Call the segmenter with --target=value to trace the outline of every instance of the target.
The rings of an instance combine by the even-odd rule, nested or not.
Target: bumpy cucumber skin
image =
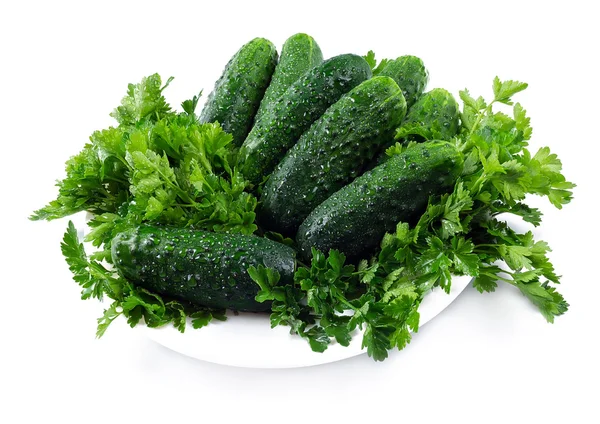
[[[202,306],[243,311],[264,311],[270,308],[270,303],[259,303],[254,300],[260,287],[250,278],[247,272],[248,267],[261,265],[279,270],[282,282],[292,282],[295,264],[295,252],[287,246],[261,237],[221,233],[214,233],[180,228],[158,227],[145,225],[127,231],[116,236],[112,243],[112,258],[116,268],[121,275],[134,284],[160,294],[187,301]]]
[[[255,38],[244,46],[231,58],[207,99],[206,103],[200,115],[200,121],[204,123],[218,121],[226,132],[230,133],[233,137],[233,143],[236,147],[241,145],[252,127],[257,110],[268,86],[277,63],[278,56],[275,46],[269,41],[263,38]]]
[[[387,76],[392,78],[402,90],[409,109],[423,93],[429,80],[429,74],[422,60],[415,56],[407,55],[388,62],[379,74],[379,76]]]
[[[323,55],[319,46],[313,38],[306,34],[300,33],[292,36],[287,39],[282,48],[278,64],[274,72],[270,83],[261,102],[255,117],[256,123],[264,113],[266,109],[270,106],[299,78],[310,69],[318,65],[323,62]]]
[[[378,246],[385,233],[393,231],[399,221],[414,223],[426,209],[429,196],[449,191],[462,171],[463,165],[462,156],[452,144],[440,140],[416,145],[359,177],[330,197],[313,210],[298,230],[297,241],[301,257],[307,261],[311,255],[311,246],[327,253],[331,249],[338,249],[352,261],[366,257]]]
[[[408,111],[405,119],[398,133],[397,138],[408,140],[422,141],[435,139],[442,140],[449,140],[458,134],[459,126],[459,120],[460,114],[459,105],[451,93],[444,89],[436,88],[422,95],[412,107]]]
[[[254,185],[261,183],[274,169],[287,152],[310,126],[316,120],[334,103],[346,93],[372,76],[371,70],[364,58],[353,54],[345,54],[334,57],[311,69],[290,86],[286,91],[265,113],[255,125],[241,147],[238,158],[241,172]]]
[[[385,144],[381,154],[367,166],[367,169],[371,169],[379,164],[383,163],[390,158],[384,151],[398,141],[406,143],[410,141],[421,142],[431,140],[443,140],[448,141],[458,134],[460,126],[459,118],[460,114],[459,106],[452,94],[445,89],[437,88],[422,95],[413,106],[409,108],[405,118],[402,124],[396,133],[395,140],[391,139]]]
[[[402,92],[394,80],[388,77],[375,77],[360,84],[328,109],[302,136],[279,164],[264,187],[261,199],[262,205],[259,216],[265,227],[292,237],[300,225],[313,209],[335,192],[360,175],[363,168],[379,151],[382,144],[391,138],[405,116],[406,104]]]

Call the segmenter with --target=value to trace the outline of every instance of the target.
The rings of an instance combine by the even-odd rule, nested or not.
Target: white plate
[[[289,334],[289,327],[281,326],[271,329],[268,314],[241,313],[237,316],[228,312],[228,319],[222,322],[216,320],[204,328],[196,330],[192,328],[190,322],[185,332],[181,333],[170,325],[160,328],[149,328],[145,326],[139,326],[150,339],[172,350],[187,356],[214,363],[233,366],[255,368],[290,368],[317,365],[341,360],[365,353],[361,348],[362,335],[358,334],[354,336],[350,346],[344,347],[333,342],[324,353],[313,352],[305,340]],[[452,303],[471,281],[470,276],[453,276],[452,287],[450,295],[437,288],[426,296],[419,309],[421,326],[432,319]]]
[[[226,321],[214,321],[202,329],[193,329],[189,319],[185,333],[181,333],[171,325],[158,328],[150,328],[140,323],[136,328],[141,329],[152,340],[174,351],[193,358],[224,365],[254,368],[294,368],[329,363],[359,355],[366,352],[361,348],[362,335],[356,332],[349,347],[345,347],[333,342],[324,353],[313,352],[306,341],[297,336],[289,335],[289,327],[281,326],[271,329],[268,314],[248,313],[240,313],[236,315],[228,311]],[[419,309],[421,327],[435,317],[454,301],[459,294],[470,284],[471,276],[453,276],[451,292],[447,294],[442,290],[437,288],[425,297]],[[86,223],[89,218],[82,214],[74,217],[73,221],[78,229],[80,239],[90,231]]]

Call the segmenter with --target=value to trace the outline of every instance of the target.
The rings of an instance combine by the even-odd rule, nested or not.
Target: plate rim
[[[270,363],[262,355],[259,360],[250,361],[239,356],[228,353],[222,358],[215,354],[219,349],[214,350],[209,353],[198,351],[194,351],[188,346],[182,348],[177,342],[173,343],[174,338],[188,337],[199,334],[196,338],[200,340],[202,336],[201,332],[214,325],[226,326],[228,321],[223,322],[211,323],[207,327],[197,330],[187,326],[185,333],[181,333],[171,325],[155,328],[147,327],[142,321],[138,327],[148,339],[172,351],[193,359],[225,366],[254,369],[289,369],[323,365],[340,361],[364,354],[366,354],[366,350],[357,347],[361,345],[361,332],[355,335],[349,347],[343,347],[334,343],[323,353],[313,352],[305,341],[299,337],[294,335],[288,336],[295,339],[305,351],[299,355],[304,358],[311,356],[311,360],[289,360]],[[453,280],[459,279],[460,285],[452,284],[450,295],[445,293],[442,289],[436,288],[437,293],[428,293],[424,299],[435,294],[441,297],[447,297],[447,302],[433,311],[427,319],[419,325],[419,329],[434,319],[456,300],[472,282],[474,277],[453,275]],[[271,328],[265,315],[265,327],[268,331],[283,330],[289,335],[289,327],[285,326]],[[339,351],[337,355],[331,354],[333,348]]]

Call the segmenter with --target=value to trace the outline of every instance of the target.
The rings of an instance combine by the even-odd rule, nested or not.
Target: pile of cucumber
[[[291,283],[298,261],[310,262],[312,247],[324,252],[337,248],[351,261],[367,258],[374,252],[385,233],[393,230],[398,222],[415,222],[424,211],[430,196],[450,191],[463,169],[462,155],[447,141],[457,134],[459,127],[459,107],[452,95],[441,88],[425,92],[429,74],[419,57],[403,56],[374,69],[362,55],[344,54],[324,60],[321,50],[313,38],[305,34],[296,34],[286,41],[279,57],[275,46],[267,39],[257,38],[246,44],[232,57],[208,98],[200,116],[201,122],[217,122],[231,135],[238,149],[238,168],[251,184],[250,189],[259,199],[258,215],[259,233],[276,232],[295,241],[293,247],[256,235],[251,236],[145,225],[118,235],[112,244],[112,259],[117,270],[126,279],[151,291],[208,307],[248,311],[266,311],[271,305],[254,300],[260,287],[248,276],[248,267],[261,265],[279,271],[282,283]],[[396,142],[414,144],[400,153],[388,156],[384,151]]]

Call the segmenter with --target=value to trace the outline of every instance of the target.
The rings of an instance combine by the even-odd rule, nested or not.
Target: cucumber
[[[422,95],[412,107],[408,111],[405,119],[397,133],[396,139],[402,139],[406,141],[414,140],[419,142],[423,141],[436,139],[441,140],[448,140],[457,135],[459,128],[459,119],[460,113],[459,106],[452,94],[445,89],[437,88]]]
[[[435,141],[418,144],[409,148],[403,153],[394,156],[384,163],[367,172],[334,194],[314,209],[300,227],[296,239],[302,259],[309,260],[312,246],[326,253],[331,249],[337,249],[345,254],[352,261],[366,257],[379,245],[385,233],[393,231],[399,221],[414,223],[426,209],[429,196],[449,191],[462,171],[463,161],[461,154],[454,145],[443,141]]]
[[[255,125],[241,147],[238,158],[240,170],[247,180],[256,185],[262,182],[273,170],[289,149],[296,143],[299,138],[325,111],[343,95],[372,76],[371,70],[364,58],[353,54],[345,54],[334,57],[311,69],[290,86],[286,91],[265,113]]]
[[[306,34],[300,33],[292,36],[287,39],[282,48],[279,60],[270,83],[261,102],[255,117],[256,123],[265,112],[267,108],[273,104],[296,80],[310,69],[322,63],[323,57],[320,47],[313,38]]]
[[[261,200],[262,206],[259,216],[265,227],[292,237],[300,225],[314,208],[361,173],[362,169],[379,151],[382,144],[393,137],[395,131],[402,121],[406,112],[406,104],[402,92],[394,80],[388,77],[375,77],[360,84],[328,109],[302,136],[279,164],[263,188]]]
[[[200,121],[204,123],[218,121],[226,132],[230,133],[233,137],[234,146],[240,146],[251,129],[256,113],[276,67],[278,55],[275,46],[269,41],[263,38],[255,38],[244,46],[231,58],[207,99],[206,103],[200,115]]]
[[[423,93],[428,82],[429,78],[428,72],[422,60],[416,56],[406,55],[390,61],[387,63],[378,75],[391,77],[399,86],[402,90],[409,109]]]
[[[398,129],[395,136],[396,141],[402,143],[406,143],[410,141],[421,142],[432,140],[443,140],[448,141],[458,134],[460,113],[458,104],[450,92],[444,89],[436,88],[422,95],[413,106],[409,109],[405,118],[402,124]],[[384,146],[383,150],[380,155],[365,168],[370,169],[390,159],[385,150],[394,144],[394,140],[390,140]]]
[[[282,281],[292,282],[295,265],[295,254],[292,248],[265,238],[235,234],[206,232],[182,228],[159,227],[143,225],[119,234],[112,242],[112,259],[118,272],[129,281],[136,285],[157,293],[190,302],[197,305],[220,309],[225,308],[242,311],[264,311],[269,309],[271,305],[256,302],[255,297],[260,288],[250,277],[247,272],[248,267],[261,265],[275,269],[280,273]]]

